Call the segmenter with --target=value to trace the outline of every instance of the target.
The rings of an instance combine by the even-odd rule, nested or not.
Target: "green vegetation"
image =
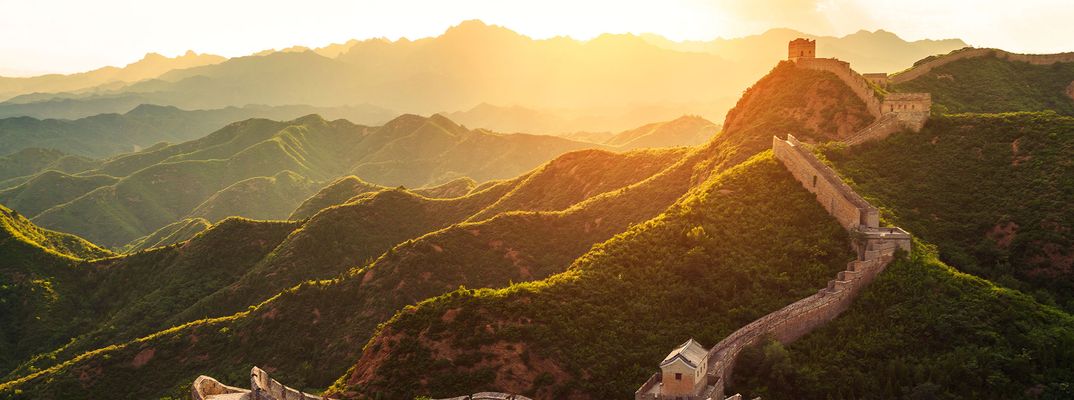
[[[877,204],[885,205],[896,224],[939,247],[940,259],[958,269],[1031,294],[1043,303],[1074,311],[1074,232],[1074,165],[1074,118],[1048,113],[1009,113],[1011,114],[935,116],[921,133],[895,135],[883,141],[827,153],[828,159]]]
[[[414,189],[413,192],[422,196],[430,198],[451,198],[463,196],[474,191],[477,186],[477,182],[468,177],[461,177],[439,185]]]
[[[132,389],[123,395],[134,398],[181,395],[195,373],[208,373],[234,383],[245,380],[242,370],[252,365],[292,365],[277,374],[289,384],[315,391],[336,379],[357,356],[377,325],[406,304],[453,290],[462,284],[498,287],[526,279],[541,278],[563,270],[573,257],[583,253],[593,244],[659,212],[687,189],[695,160],[681,165],[671,173],[642,186],[608,192],[593,198],[588,210],[554,213],[509,213],[482,223],[457,225],[390,248],[403,240],[392,235],[422,235],[407,233],[412,229],[424,232],[436,229],[426,224],[455,215],[459,220],[488,206],[523,180],[501,182],[462,198],[437,200],[420,197],[401,190],[390,190],[321,211],[253,268],[229,288],[207,297],[169,321],[178,323],[232,309],[241,310],[275,290],[272,285],[291,285],[313,277],[329,277],[352,266],[362,266],[362,253],[387,251],[372,265],[346,273],[340,280],[304,283],[259,306],[249,315],[242,313],[221,320],[201,321],[148,339],[93,352],[9,384],[31,396],[49,398],[71,394],[88,397],[101,396],[125,380],[134,379],[161,383]],[[86,382],[87,389],[72,390],[70,385],[84,385],[75,371],[89,365],[100,366],[107,372]],[[129,360],[148,347],[156,355],[145,365],[134,369]],[[54,361],[71,360],[78,352],[63,351]],[[587,168],[584,158],[575,158],[579,169]],[[293,366],[296,359],[318,361]],[[653,158],[676,154],[652,152]],[[642,170],[635,179],[647,179]],[[636,153],[632,159],[645,163]],[[36,379],[48,375],[48,382]]]
[[[42,343],[42,338],[27,336],[27,327],[38,323],[40,316],[51,312],[53,308],[62,307],[73,299],[59,296],[65,288],[65,279],[77,273],[74,264],[84,259],[95,259],[112,256],[111,253],[77,237],[40,228],[18,213],[0,205],[0,280],[0,375],[7,371],[27,356],[35,353],[24,349],[23,342]]]
[[[578,326],[539,340],[541,351],[568,348],[583,355],[606,380],[589,383],[564,378],[553,368],[532,378],[542,387],[554,386],[578,393],[630,393],[668,347],[695,333],[709,345],[735,327],[819,287],[846,260],[846,235],[834,224],[801,237],[796,230],[829,220],[804,190],[793,196],[777,195],[787,174],[768,156],[713,181],[709,178],[768,148],[773,133],[762,126],[738,121],[733,128],[697,149],[668,149],[616,155],[598,151],[579,152],[513,180],[484,183],[461,198],[429,199],[398,188],[349,198],[345,203],[321,209],[284,239],[243,242],[250,234],[226,236],[243,243],[218,242],[220,251],[241,245],[252,246],[236,255],[228,272],[211,272],[208,287],[185,288],[190,282],[170,278],[154,291],[167,296],[146,297],[148,306],[130,308],[147,320],[123,312],[108,318],[123,328],[85,329],[82,337],[64,348],[50,347],[0,384],[0,398],[185,397],[195,375],[210,374],[227,383],[244,385],[250,365],[278,368],[273,377],[309,392],[324,388],[354,363],[380,323],[408,305],[465,287],[504,287],[561,273],[594,245],[632,228],[631,237],[645,237],[594,255],[602,267],[580,271],[622,271],[630,284],[620,284],[618,275],[583,272],[585,277],[601,277],[564,290],[592,290],[551,311],[578,314],[552,327]],[[523,135],[507,152],[466,157],[466,146],[493,151],[486,143],[503,137],[462,128],[441,117],[404,116],[380,128],[361,128],[361,145],[382,150],[366,155],[359,165],[390,167],[396,154],[429,150],[444,154],[434,162],[517,162],[545,139]],[[760,81],[747,96],[776,96],[744,100],[738,115],[762,115],[808,139],[820,140],[830,135],[813,127],[815,116],[838,112],[865,115],[859,100],[832,75],[777,67],[774,78]],[[194,144],[161,147],[110,161],[103,169],[140,172],[214,159],[274,139],[276,132],[287,131],[285,143],[317,133],[317,129],[255,120],[233,125]],[[661,296],[665,305],[686,297],[692,306],[729,306],[733,312],[710,316],[714,321],[680,326],[676,332],[638,330],[626,316],[649,306],[632,300]],[[154,249],[121,258],[212,257],[208,249],[191,253],[196,243],[209,236],[215,227],[184,244]],[[650,274],[672,269],[674,282],[689,285],[691,273],[701,271],[698,286],[683,286],[689,295],[665,292],[635,295],[657,283]],[[580,364],[535,350],[529,363],[577,370]],[[629,368],[622,368],[604,345],[632,341]],[[777,214],[794,220],[771,222],[762,210],[745,204],[778,202]],[[686,194],[689,207],[678,205],[660,222],[647,222]],[[632,305],[597,326],[599,314],[625,302]],[[597,338],[591,344],[562,342],[579,331]],[[413,158],[399,165],[430,166],[430,158]],[[584,301],[595,297],[603,307],[590,314]],[[499,201],[496,211],[476,220],[471,217]],[[680,319],[693,314],[687,307],[670,311]],[[797,91],[774,90],[779,84],[800,87]],[[431,373],[443,378],[448,372],[439,365]],[[158,309],[151,305],[169,301],[177,304]],[[730,232],[744,229],[754,233],[740,237]],[[544,282],[576,276],[576,270]],[[475,362],[474,356],[464,356],[459,365]],[[642,319],[652,324],[659,316],[646,314]],[[763,171],[751,179],[743,170]],[[137,265],[167,265],[158,260]],[[444,151],[458,137],[467,138]],[[590,264],[589,255],[575,265]],[[720,275],[705,274],[709,266]]]
[[[916,79],[894,86],[892,90],[900,92],[927,92],[932,94],[934,114],[955,113],[990,113],[1020,111],[1039,111],[1052,110],[1061,114],[1074,116],[1074,101],[1067,92],[1074,79],[1074,63],[1058,63],[1050,65],[1034,65],[1024,62],[1010,61],[991,56],[958,60],[937,68]]]
[[[201,218],[188,218],[176,222],[161,228],[149,235],[131,242],[123,249],[125,253],[134,253],[151,248],[169,245],[185,241],[193,237],[199,233],[213,226],[209,221]]]
[[[734,371],[734,390],[750,397],[761,396],[766,399],[838,398],[937,399],[980,398],[1017,398],[1060,399],[1074,397],[1074,316],[1038,303],[1029,296],[956,271],[938,260],[935,248],[918,241],[910,258],[897,260],[858,298],[846,313],[822,328],[786,347],[772,344],[743,353]]]
[[[201,139],[174,145],[160,146],[109,160],[96,169],[82,174],[120,177],[115,183],[92,186],[59,185],[55,194],[44,192],[39,197],[68,200],[35,216],[34,221],[43,226],[77,234],[99,243],[117,248],[186,217],[203,217],[212,221],[231,215],[259,218],[285,218],[313,190],[310,181],[325,181],[353,173],[371,181],[415,187],[451,181],[463,175],[482,180],[512,177],[565,152],[594,145],[548,136],[504,135],[468,130],[439,115],[427,118],[407,114],[377,128],[354,125],[344,120],[327,121],[314,114],[291,121],[279,122],[257,119],[234,123]],[[259,202],[242,201],[249,196],[259,197]]]
[[[345,203],[349,200],[357,196],[386,189],[385,187],[366,182],[355,176],[351,175],[346,177],[340,178],[324,187],[316,193],[305,200],[292,212],[288,219],[293,220],[301,220],[311,217],[318,212],[328,207]]]
[[[252,221],[233,218],[224,221],[179,247],[175,246],[159,248],[129,256],[108,258],[76,265],[60,264],[44,271],[38,264],[8,270],[5,274],[17,284],[27,272],[49,284],[48,297],[27,297],[28,302],[15,305],[35,312],[18,314],[12,326],[13,355],[31,359],[17,366],[6,364],[1,372],[10,379],[56,363],[81,352],[129,340],[177,324],[172,322],[176,314],[208,294],[217,291],[231,283],[267,254],[296,227],[294,223]]]
[[[847,234],[767,152],[708,181],[661,216],[637,226],[599,246],[577,260],[568,271],[543,281],[517,284],[502,290],[459,290],[421,303],[418,307],[406,309],[381,328],[351,372],[336,385],[334,391],[353,397],[411,398],[422,393],[437,397],[494,389],[550,398],[581,396],[592,398],[627,398],[648,375],[667,349],[692,336],[710,345],[740,325],[814,292],[851,258]]]
[[[295,207],[315,191],[319,185],[295,172],[284,170],[271,177],[256,177],[243,180],[229,186],[214,194],[190,213],[191,218],[203,218],[210,221],[219,221],[229,216],[238,215],[248,218],[266,220],[285,220]]]
[[[516,210],[539,211],[562,210],[597,194],[619,189],[636,182],[642,177],[654,175],[681,160],[689,152],[687,148],[643,150],[620,154],[599,150],[590,150],[568,153],[546,164],[526,177],[516,188],[499,199],[493,204],[470,217],[468,221],[478,221],[489,218],[504,212]]]
[[[83,157],[71,156],[59,150],[36,148],[26,148],[0,157],[0,182],[14,178],[25,176],[51,169],[63,172],[75,173],[93,168],[97,162]],[[0,185],[0,189],[8,188],[10,185]]]
[[[23,213],[32,218],[52,207],[66,203],[83,195],[97,188],[115,183],[119,179],[105,175],[71,175],[53,170],[47,170],[33,176],[26,181],[16,186],[0,191],[0,203],[4,204]]]

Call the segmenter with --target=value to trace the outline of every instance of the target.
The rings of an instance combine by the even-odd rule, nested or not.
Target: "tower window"
[[[817,176],[814,175],[813,178],[813,187],[816,187],[817,185]]]
[[[681,381],[682,379],[682,374],[680,373],[676,373],[675,375],[675,379]]]

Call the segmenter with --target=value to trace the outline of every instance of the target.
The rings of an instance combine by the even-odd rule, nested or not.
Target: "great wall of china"
[[[910,251],[911,235],[897,227],[879,227],[879,211],[845,184],[836,172],[819,160],[806,145],[790,134],[785,140],[773,137],[773,154],[805,188],[816,195],[818,201],[846,230],[861,234],[855,245],[859,256],[818,292],[764,316],[733,332],[691,363],[675,363],[676,358],[689,359],[679,354],[685,345],[673,350],[661,365],[661,371],[654,374],[635,392],[635,400],[720,400],[725,398],[725,392],[739,354],[744,349],[768,337],[783,343],[791,342],[835,318],[847,309],[862,289],[874,280],[894,257],[896,250]],[[919,131],[928,119],[932,99],[925,93],[888,94],[884,96],[876,90],[877,73],[868,78],[852,70],[848,63],[839,60],[814,58],[813,41],[798,39],[789,45],[789,57],[798,67],[831,72],[848,85],[876,118],[874,122],[843,142],[849,145],[880,139],[903,130]],[[691,371],[698,373],[691,379]],[[682,368],[694,363],[693,368]]]
[[[991,48],[965,48],[925,62],[892,76],[890,80],[893,84],[903,83],[920,77],[930,72],[934,69],[956,61],[971,58],[991,56],[1012,61],[1018,61],[1036,65],[1049,65],[1057,63],[1067,63],[1074,62],[1074,52],[1051,54],[1019,54]]]
[[[692,387],[698,388],[695,393],[668,393],[661,390],[664,377],[660,371],[650,377],[635,394],[635,400],[741,400],[741,395],[726,397],[724,393],[740,351],[767,337],[787,344],[835,318],[848,308],[856,296],[883,271],[898,249],[910,250],[911,235],[896,227],[879,227],[879,211],[856,193],[814,155],[808,145],[787,134],[786,140],[773,137],[772,153],[805,188],[816,195],[818,202],[847,229],[861,234],[855,246],[859,256],[818,292],[764,316],[733,332],[710,349],[703,357],[702,380]],[[801,68],[831,72],[849,87],[875,119],[872,123],[841,142],[849,146],[883,138],[900,131],[920,131],[930,115],[931,97],[928,93],[886,93],[879,89],[918,78],[941,66],[963,59],[988,56],[1040,65],[1074,61],[1074,53],[1039,55],[1009,53],[1003,50],[967,48],[927,61],[897,74],[859,74],[846,62],[835,59],[815,58],[815,42],[799,38],[789,44],[789,59]],[[197,377],[191,388],[192,400],[323,400],[318,396],[304,393],[281,384],[258,367],[251,369],[251,390],[228,386],[206,376]],[[483,392],[441,400],[531,400],[523,395],[495,392]],[[1074,98],[1074,82],[1069,90]]]

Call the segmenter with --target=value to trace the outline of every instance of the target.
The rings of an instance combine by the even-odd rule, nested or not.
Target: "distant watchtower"
[[[815,40],[811,40],[802,38],[798,38],[789,42],[788,49],[788,59],[792,61],[796,61],[799,59],[806,58],[810,59],[815,58],[816,50],[816,45]]]

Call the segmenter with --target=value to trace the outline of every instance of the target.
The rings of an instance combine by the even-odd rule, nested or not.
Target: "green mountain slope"
[[[66,203],[85,194],[97,188],[115,183],[119,179],[105,175],[71,175],[54,170],[48,170],[32,176],[25,182],[11,188],[0,190],[0,202],[20,211],[28,216],[33,217],[52,207]]]
[[[199,218],[187,218],[168,225],[142,238],[134,240],[122,249],[127,253],[134,253],[151,248],[164,246],[173,244],[188,240],[196,235],[212,226],[212,224],[207,220]]]
[[[98,162],[82,157],[71,156],[59,150],[36,148],[26,148],[0,157],[0,181],[29,175],[46,170],[51,169],[69,173],[75,173],[94,168]],[[5,185],[0,188],[10,187]]]
[[[1040,301],[1074,311],[1074,274],[1070,271],[1074,262],[1074,190],[1074,118],[1048,113],[978,114],[934,117],[920,134],[895,135],[884,141],[849,150],[829,152],[828,156],[842,172],[881,203],[894,210],[899,225],[938,246],[940,259],[956,268],[1032,294]]]
[[[335,389],[346,397],[371,397],[407,398],[423,394],[440,397],[492,389],[544,397],[600,398],[627,398],[651,370],[645,366],[683,338],[695,337],[709,344],[746,322],[813,292],[850,258],[847,235],[769,154],[714,177],[657,218],[636,227],[599,246],[575,262],[568,271],[543,281],[515,285],[503,290],[461,290],[425,302],[394,317],[369,344],[356,365]]]
[[[240,215],[248,218],[266,220],[275,220],[286,219],[293,209],[316,190],[318,184],[293,172],[285,170],[270,177],[256,177],[243,180],[229,186],[217,192],[195,208],[188,216],[192,218],[201,218],[211,221],[218,221],[233,215]]]
[[[468,177],[463,177],[449,181],[439,185],[420,188],[412,190],[417,194],[431,198],[451,198],[463,196],[473,191],[477,186],[477,182]]]
[[[460,285],[471,287],[500,287],[561,272],[590,247],[661,213],[679,197],[712,175],[764,150],[771,141],[754,138],[767,132],[742,131],[720,134],[709,144],[691,151],[664,170],[628,186],[603,185],[605,192],[558,211],[506,212],[482,221],[455,224],[387,248],[373,263],[360,269],[365,260],[355,259],[367,245],[363,215],[379,211],[367,205],[392,192],[382,192],[321,211],[248,274],[252,287],[265,282],[286,283],[285,276],[303,280],[313,276],[297,273],[314,271],[324,278],[345,271],[334,280],[301,284],[250,310],[247,303],[229,302],[233,295],[265,295],[257,291],[225,290],[208,297],[179,318],[211,316],[214,310],[229,309],[242,311],[225,318],[200,321],[138,340],[76,356],[74,351],[55,358],[60,364],[6,384],[0,392],[18,390],[41,399],[66,396],[96,397],[135,375],[142,381],[161,382],[159,386],[141,386],[123,395],[132,398],[186,395],[183,387],[197,374],[208,373],[236,384],[248,378],[242,370],[252,363],[279,369],[275,375],[295,386],[316,391],[339,377],[358,356],[378,324],[407,304],[455,290]],[[520,178],[516,180],[482,185],[461,199],[432,200],[449,204],[471,198],[491,189],[502,190],[473,212],[483,209],[522,182],[538,183],[553,191],[558,180]],[[556,196],[543,196],[541,190],[517,189],[528,196],[518,203],[549,210],[564,206]],[[787,72],[787,79],[804,79],[823,86],[836,79],[833,75],[807,73],[796,75]],[[782,92],[780,106],[808,100],[815,91]],[[570,178],[570,171],[597,171],[601,168],[564,166],[538,169]],[[620,157],[671,157],[682,149],[631,153]],[[391,229],[408,228],[410,223],[398,220],[401,213],[384,216]],[[100,368],[101,373],[81,382],[75,371]],[[296,359],[315,360],[304,366],[280,368],[274,366],[294,365]],[[609,178],[623,182],[622,171],[606,171]],[[829,106],[836,103],[810,102],[809,111]],[[802,136],[820,139],[822,134],[807,130]],[[854,95],[845,89],[831,94],[848,98]],[[144,363],[129,362],[141,352]],[[796,114],[780,113],[788,122]],[[406,200],[405,192],[389,195]],[[573,157],[584,162],[589,157]],[[359,218],[344,218],[351,213]]]
[[[35,353],[25,349],[26,344],[49,348],[63,343],[48,343],[48,338],[26,334],[34,325],[40,326],[41,316],[78,300],[57,295],[67,289],[68,278],[79,273],[76,264],[81,260],[108,257],[113,254],[75,236],[40,228],[18,213],[0,205],[0,282],[0,357],[0,374],[7,371],[26,357]]]
[[[35,217],[36,222],[48,227],[75,233],[109,246],[120,246],[188,216],[217,218],[233,215],[261,218],[284,218],[312,190],[291,178],[286,186],[270,178],[286,170],[315,181],[329,180],[355,171],[367,181],[415,187],[449,181],[462,175],[484,180],[510,177],[530,169],[563,152],[593,145],[558,138],[527,135],[504,135],[465,129],[440,116],[426,118],[410,115],[400,117],[381,127],[374,128],[351,124],[345,120],[327,121],[314,115],[284,122],[254,119],[232,124],[204,138],[175,145],[162,146],[108,160],[98,168],[83,174],[102,174],[120,177],[115,183],[94,188]],[[243,190],[261,193],[263,203],[253,204],[257,209],[242,207]],[[196,209],[215,195],[215,200],[206,205],[220,210]],[[251,177],[255,179],[224,192],[220,192]],[[276,182],[277,189],[269,189],[269,182]]]
[[[290,215],[287,219],[296,220],[300,220],[308,218],[312,216],[322,209],[335,205],[342,204],[355,197],[362,194],[374,192],[386,189],[385,187],[366,182],[355,176],[351,175],[343,178],[340,178],[325,186],[316,193],[303,201]]]
[[[944,113],[990,113],[1020,111],[1037,111],[1052,110],[1065,115],[1074,115],[1074,100],[1069,89],[1074,81],[1074,63],[1058,63],[1051,65],[1033,65],[1028,63],[1001,59],[993,55],[982,57],[969,58],[955,61],[937,68],[918,78],[894,86],[893,90],[904,92],[931,92],[935,112]]]
[[[743,353],[735,369],[734,390],[753,396],[758,395],[768,399],[836,398],[925,398],[944,399],[967,398],[1070,398],[1073,394],[1074,372],[1069,367],[1074,361],[1074,316],[1038,303],[1029,296],[956,271],[937,259],[934,247],[918,242],[910,259],[896,260],[854,303],[848,311],[827,325],[785,348],[777,343]]]

